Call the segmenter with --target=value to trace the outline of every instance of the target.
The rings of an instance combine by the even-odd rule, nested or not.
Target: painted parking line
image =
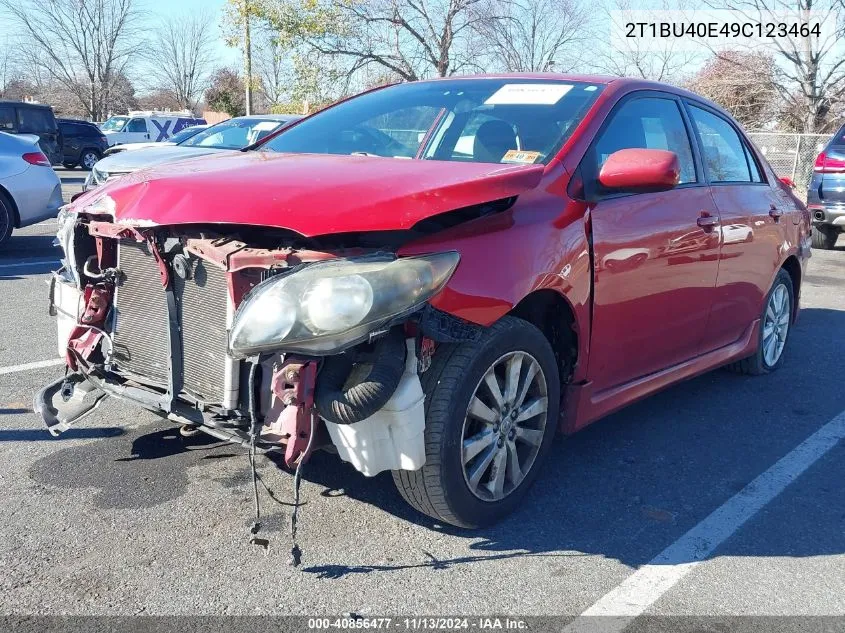
[[[676,541],[600,599],[564,628],[565,633],[583,633],[592,632],[619,633],[709,556],[744,524],[845,437],[845,411],[823,426]]]
[[[64,364],[66,360],[57,358],[48,360],[41,361],[4,367],[0,367],[0,375],[16,373],[36,369],[44,368]]]
[[[0,269],[22,268],[31,267],[41,267],[49,265],[59,265],[61,261],[54,259],[44,259],[42,260],[35,260],[25,261],[9,264],[0,264]]]

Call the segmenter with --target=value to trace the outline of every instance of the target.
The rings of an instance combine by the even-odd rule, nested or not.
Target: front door
[[[127,124],[123,131],[125,138],[120,141],[124,143],[131,143],[146,142],[150,140],[150,135],[148,129],[147,121],[143,118],[132,118]]]
[[[594,306],[592,338],[588,375],[597,391],[619,386],[699,355],[716,283],[719,249],[718,213],[693,151],[688,126],[679,101],[672,96],[635,96],[619,105],[584,160],[593,161],[595,175],[610,154],[624,148],[665,149],[677,153],[681,167],[680,185],[672,190],[655,192],[600,192],[590,212],[594,253]]]

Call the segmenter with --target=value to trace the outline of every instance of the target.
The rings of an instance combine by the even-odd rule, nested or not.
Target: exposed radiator
[[[184,279],[171,272],[182,341],[183,390],[203,402],[234,406],[232,400],[236,396],[237,363],[227,356],[227,330],[231,312],[225,271],[196,259],[190,279]],[[146,243],[120,241],[118,249],[118,266],[123,274],[123,282],[118,288],[115,301],[117,312],[114,342],[116,365],[121,369],[166,387],[168,382],[169,345],[166,294],[161,282],[157,264]]]
[[[123,282],[117,287],[115,300],[116,316],[114,337],[115,353],[115,364],[121,369],[136,375],[147,378],[162,386],[168,386],[169,346],[167,303],[156,263],[146,243],[120,241],[118,248],[118,266],[124,273]]]

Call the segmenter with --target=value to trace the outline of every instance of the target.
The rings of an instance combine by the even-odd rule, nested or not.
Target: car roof
[[[274,121],[288,121],[303,118],[304,115],[292,114],[268,114],[264,115],[250,115],[235,117],[233,119],[242,120]]]
[[[51,109],[52,111],[52,106],[48,104],[36,103],[24,102],[20,101],[4,100],[0,99],[0,104],[4,105],[8,105],[30,107],[34,108]]]
[[[703,103],[732,120],[735,120],[731,114],[714,102],[698,94],[675,85],[661,82],[637,78],[583,74],[539,72],[529,73],[496,73],[442,77],[420,80],[420,82],[434,82],[462,80],[493,79],[531,79],[553,81],[568,81],[604,85],[618,93],[624,93],[634,90],[658,90]]]
[[[70,123],[87,125],[96,127],[96,124],[85,120],[66,118],[57,117],[56,120],[60,123]]]

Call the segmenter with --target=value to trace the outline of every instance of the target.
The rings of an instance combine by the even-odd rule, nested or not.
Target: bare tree
[[[776,61],[776,86],[783,101],[783,110],[790,115],[790,126],[799,132],[810,133],[823,131],[836,123],[828,115],[845,97],[845,58],[839,46],[840,40],[845,34],[845,7],[841,0],[704,0],[713,9],[728,9],[739,12],[749,20],[769,22],[775,17],[780,21],[808,22],[812,18],[818,18],[820,24],[830,27],[822,31],[822,36],[815,36],[807,30],[803,36],[800,31],[772,39],[770,46]],[[753,72],[753,65],[737,64]],[[727,59],[724,53],[717,52],[722,58]]]
[[[289,100],[293,72],[288,50],[283,46],[274,32],[265,28],[256,37],[253,53],[253,60],[262,98],[270,108]]]
[[[189,109],[195,108],[204,91],[208,86],[209,77],[216,64],[216,56],[214,51],[215,25],[211,15],[207,13],[196,13],[177,16],[169,16],[161,20],[156,27],[149,50],[146,56],[150,65],[150,73],[156,88],[173,93],[181,107]]]
[[[509,72],[553,71],[566,72],[578,66],[580,59],[579,45],[587,39],[586,27],[590,19],[590,10],[579,0],[499,0],[485,17],[477,23],[476,30],[487,47],[492,64]]]
[[[475,33],[474,27],[487,13],[492,0],[370,0],[364,1],[330,0],[266,0],[253,11],[277,32],[281,43],[287,47],[296,48],[300,58],[310,51],[338,60],[347,65],[348,75],[374,67],[399,79],[414,80],[428,76],[445,76],[478,69],[478,53],[470,44]]]
[[[737,51],[724,51],[721,55],[712,57],[695,75],[686,86],[691,90],[708,98],[725,108],[745,127],[751,129],[760,129],[778,116],[778,93],[776,83],[776,67],[772,56],[761,53]]]
[[[593,50],[592,65],[600,72],[612,75],[638,78],[679,84],[701,54],[686,49],[676,40],[668,38],[658,47],[647,46],[637,38],[627,38],[622,41],[615,41],[611,47],[600,46]],[[633,10],[633,0],[611,0],[598,10],[605,16],[605,24],[618,23],[622,12]],[[652,10],[663,11],[677,9],[676,0],[663,0]]]
[[[5,8],[25,44],[17,49],[28,55],[31,62],[76,98],[87,116],[94,120],[100,120],[106,115],[111,93],[125,74],[127,64],[136,52],[139,42],[134,38],[138,15],[134,0],[0,0],[0,7]]]
[[[16,59],[13,53],[13,50],[8,39],[0,43],[0,97],[4,94],[9,84],[18,78],[19,70]]]

